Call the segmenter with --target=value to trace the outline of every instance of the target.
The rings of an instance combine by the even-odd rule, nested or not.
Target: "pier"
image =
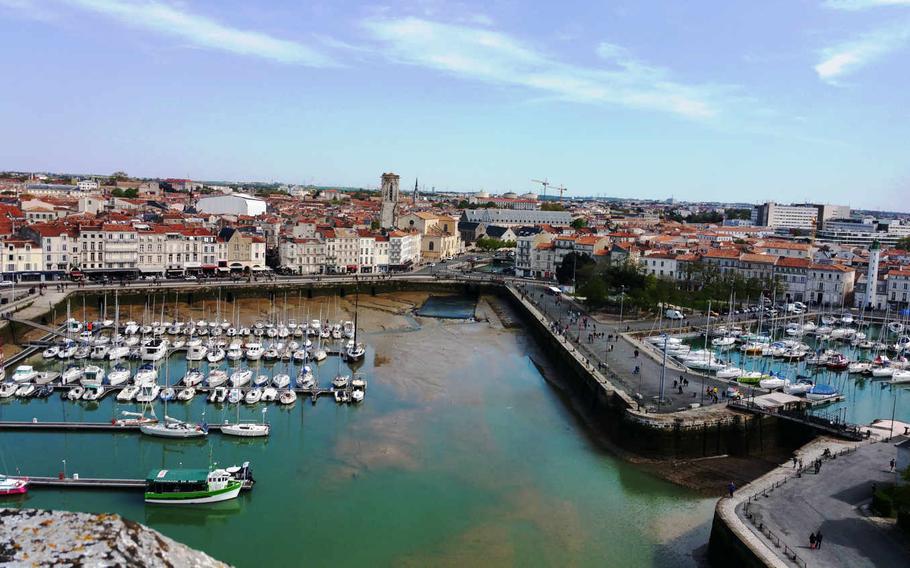
[[[36,487],[80,489],[96,489],[145,490],[145,479],[119,478],[84,478],[77,475],[70,477],[19,476],[29,478],[29,487]],[[252,489],[254,484],[250,480],[244,479],[242,489],[248,491]]]

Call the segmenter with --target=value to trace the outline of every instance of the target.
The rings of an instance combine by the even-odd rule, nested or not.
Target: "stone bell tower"
[[[398,218],[399,176],[393,173],[383,173],[381,179],[381,193],[382,197],[380,219],[380,228],[387,230],[392,230],[396,228]]]

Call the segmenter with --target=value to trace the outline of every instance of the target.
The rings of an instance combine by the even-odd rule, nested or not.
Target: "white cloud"
[[[60,0],[67,5],[114,18],[129,26],[179,38],[194,46],[272,60],[280,63],[305,65],[315,67],[326,67],[336,65],[331,58],[310,47],[298,42],[276,38],[261,32],[243,30],[225,25],[207,17],[190,13],[177,5],[153,0]]]
[[[814,68],[820,79],[834,84],[838,79],[882,58],[893,52],[905,47],[910,41],[910,25],[905,24],[868,33],[851,40],[835,46],[823,49],[821,53],[822,59]]]
[[[383,44],[383,52],[397,62],[430,68],[468,78],[495,84],[521,87],[547,93],[560,99],[588,103],[602,103],[667,112],[692,118],[706,118],[716,115],[719,109],[714,99],[719,89],[711,86],[688,86],[668,80],[664,70],[645,65],[630,57],[623,48],[604,43],[596,51],[609,64],[608,68],[588,67],[564,63],[533,48],[506,34],[480,28],[442,23],[411,17],[395,19],[369,19],[362,23],[371,36]]]
[[[910,7],[910,0],[826,0],[823,5],[828,8],[840,10],[855,11],[887,6],[905,6]]]

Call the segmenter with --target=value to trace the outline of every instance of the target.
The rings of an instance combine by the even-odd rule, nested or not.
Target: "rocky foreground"
[[[119,566],[142,567],[196,567],[201,568],[216,567],[221,568],[227,565],[175,541],[147,527],[112,514],[93,514],[31,509],[0,509],[0,564],[5,566],[112,567]]]

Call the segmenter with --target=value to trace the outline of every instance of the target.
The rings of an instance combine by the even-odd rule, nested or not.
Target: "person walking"
[[[816,532],[816,549],[820,549],[822,544],[823,536],[820,530]]]
[[[736,484],[732,481],[731,481],[728,486],[729,497],[732,498],[736,489]]]
[[[809,539],[810,545],[810,549],[815,549],[816,547],[817,538],[815,534],[816,533],[810,533]]]
[[[890,461],[890,472],[894,472],[895,470],[896,462],[894,458],[893,457]]]

